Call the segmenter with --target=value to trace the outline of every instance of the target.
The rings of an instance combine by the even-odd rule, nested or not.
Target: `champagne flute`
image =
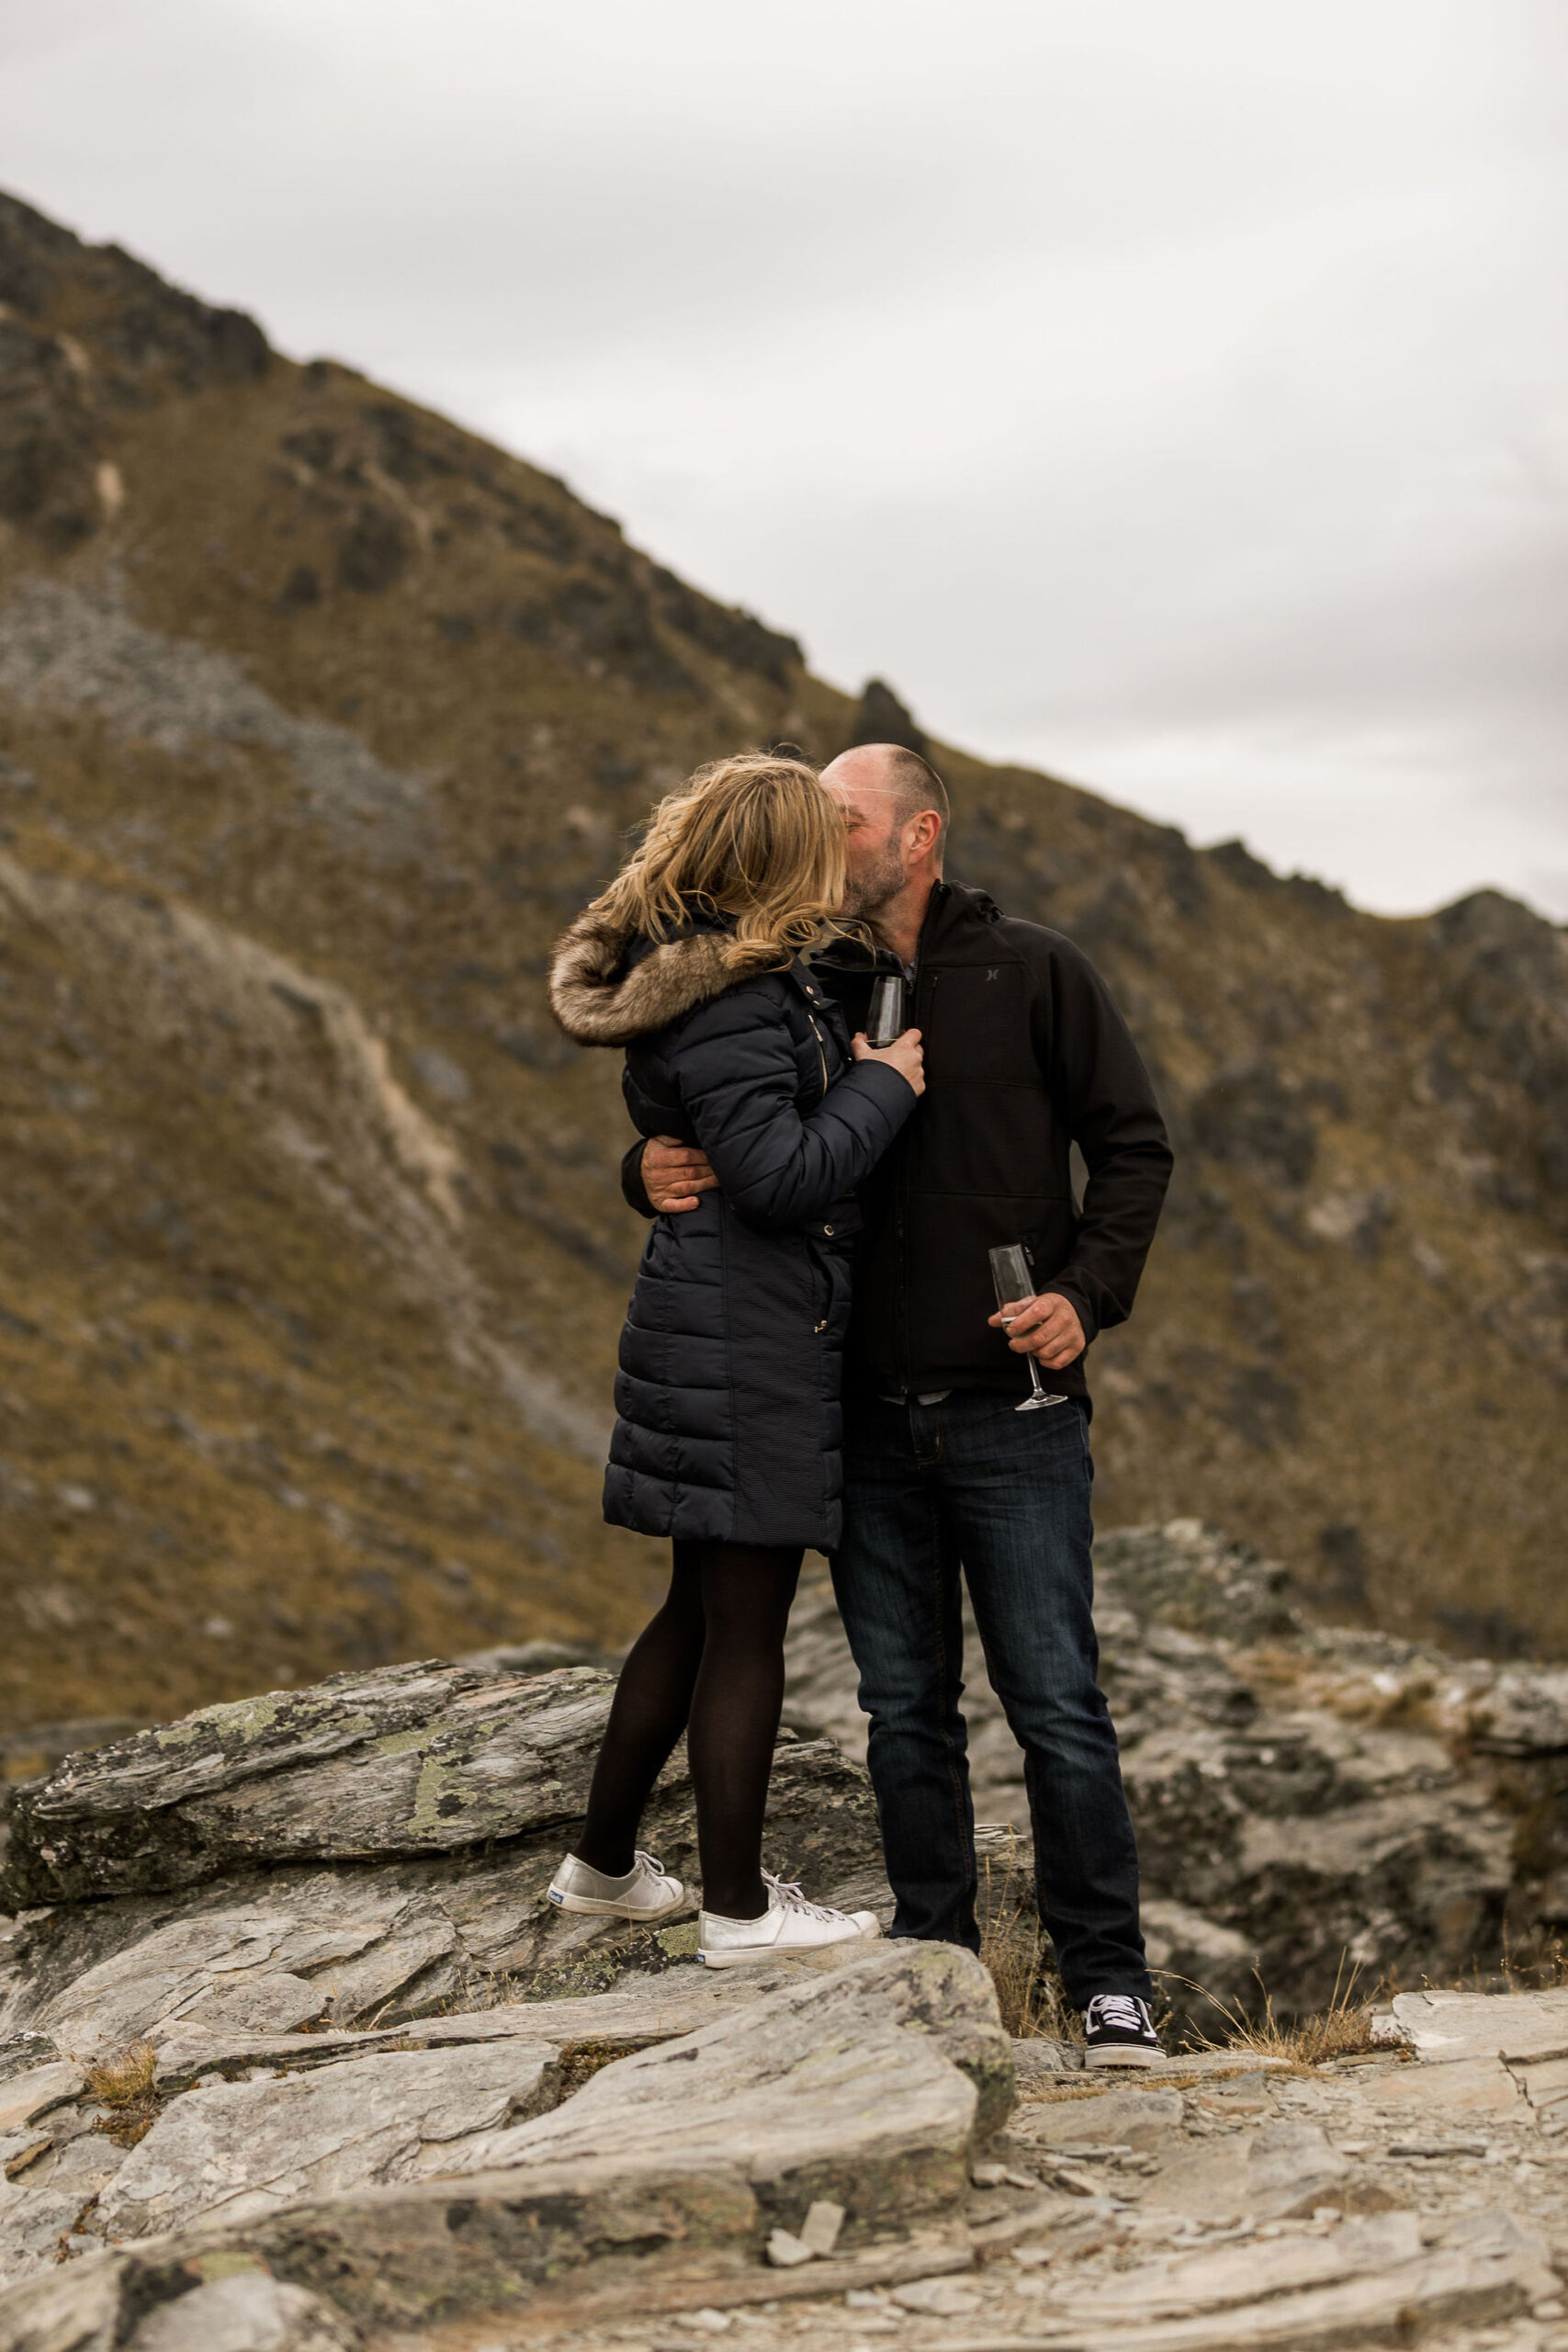
[[[869,1046],[875,1049],[884,1049],[895,1043],[907,1025],[905,1015],[905,985],[901,975],[883,972],[874,981],[868,1011],[865,1035]]]
[[[1021,1244],[1016,1243],[991,1249],[988,1253],[992,1279],[1004,1330],[1010,1331],[1012,1319],[1005,1310],[1027,1304],[1037,1295],[1027,1250]],[[1044,1389],[1034,1356],[1026,1355],[1032,1394],[1014,1409],[1021,1412],[1060,1405],[1068,1401],[1065,1394],[1048,1394]]]

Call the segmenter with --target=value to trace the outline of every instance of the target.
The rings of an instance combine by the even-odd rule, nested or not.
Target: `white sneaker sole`
[[[772,1961],[810,1957],[821,1952],[840,1950],[851,1943],[874,1940],[880,1937],[880,1927],[865,1930],[857,1929],[851,1935],[807,1945],[770,1944],[707,1951],[699,1947],[696,1957],[700,1964],[711,1968],[724,1968],[761,1963]]]
[[[548,1891],[548,1900],[556,1909],[598,1917],[617,1917],[631,1923],[646,1923],[668,1917],[680,1907],[683,1894],[655,1908],[636,1907],[612,1899],[593,1898],[559,1891],[552,1886]]]
[[[1111,2045],[1096,2051],[1085,2051],[1085,2069],[1106,2067],[1156,2068],[1167,2062],[1164,2051],[1153,2051],[1131,2045]]]

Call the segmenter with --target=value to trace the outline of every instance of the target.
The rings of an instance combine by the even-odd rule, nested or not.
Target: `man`
[[[912,1024],[923,1033],[927,1090],[919,1110],[862,1196],[865,1220],[845,1410],[844,1533],[832,1573],[871,1724],[868,1756],[897,1911],[893,1934],[977,1945],[976,1873],[962,1698],[961,1564],[993,1683],[1024,1755],[1041,1917],[1053,1939],[1066,1995],[1083,2012],[1089,2064],[1154,2064],[1160,2055],[1138,1915],[1137,1860],[1092,1629],[1089,1404],[1083,1358],[1096,1333],[1129,1315],[1173,1162],[1152,1086],[1122,1020],[1089,960],[1060,933],[1002,915],[985,894],[942,880],[947,794],[927,762],[901,747],[874,744],[844,752],[821,779],[845,810],[852,911],[870,928],[875,949],[836,942],[814,966],[859,1028],[876,972],[903,970]],[[627,1155],[626,1197],[646,1212],[683,1213],[714,1181],[701,1152],[659,1138]],[[1003,1329],[990,1285],[987,1250],[1011,1241],[1028,1248],[1040,1292]],[[1029,1355],[1060,1404],[1021,1414]],[[1081,1207],[1075,1205],[1068,1163],[1076,1142],[1089,1172]]]

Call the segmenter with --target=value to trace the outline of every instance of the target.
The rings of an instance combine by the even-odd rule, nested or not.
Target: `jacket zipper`
[[[808,1012],[807,1016],[818,1047],[820,1066],[822,1092],[820,1100],[825,1101],[829,1084],[824,1040],[815,1017]],[[814,1335],[819,1336],[826,1329],[829,1317],[825,1316],[814,1324]],[[807,1248],[807,1263],[811,1263],[811,1254],[808,1243]]]
[[[815,1017],[808,1012],[807,1017],[818,1046],[820,1066],[822,1092],[820,1100],[824,1100],[829,1090],[829,1082],[824,1041]]]
[[[901,1395],[908,1394],[911,1376],[909,1337],[910,1285],[907,1258],[908,1241],[907,1211],[909,1189],[909,1154],[906,1152],[899,1172],[895,1220],[897,1295],[897,1386]],[[920,1027],[923,1036],[929,1037],[939,973],[924,968],[918,973],[911,1024]]]

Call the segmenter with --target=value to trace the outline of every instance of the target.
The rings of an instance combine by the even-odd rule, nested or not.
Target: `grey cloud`
[[[224,300],[253,307],[288,349],[334,352],[559,469],[664,560],[802,635],[819,665],[846,684],[886,671],[939,734],[1087,773],[1166,816],[1246,831],[1264,854],[1314,856],[1372,904],[1406,904],[1416,884],[1401,836],[1428,808],[1418,887],[1449,896],[1478,877],[1551,891],[1568,860],[1562,809],[1568,450],[1562,438],[1568,32],[1556,0],[1325,0],[1311,13],[1258,9],[1249,0],[1164,0],[798,3],[787,23],[706,0],[551,12],[505,0],[61,0],[0,23],[0,138],[18,192]],[[1317,780],[1364,780],[1354,824]]]

